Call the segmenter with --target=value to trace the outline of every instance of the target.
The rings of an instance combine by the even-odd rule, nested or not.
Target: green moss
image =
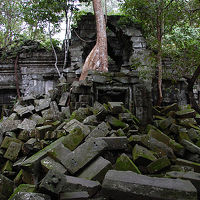
[[[75,128],[71,131],[69,135],[67,135],[63,141],[64,146],[71,150],[72,151],[81,143],[85,136],[81,129],[82,128],[77,127]]]
[[[138,159],[140,157],[144,158],[148,160],[153,161],[157,160],[157,159],[153,154],[152,152],[145,148],[137,144],[136,144],[133,149],[132,153],[133,159],[134,161]]]
[[[27,184],[22,184],[20,185],[16,188],[14,192],[10,197],[8,200],[10,200],[19,192],[35,192],[36,190],[36,189],[35,185]]]
[[[141,174],[140,170],[137,167],[133,162],[126,154],[122,154],[117,160],[115,165],[115,169],[121,171],[131,171],[135,172],[139,174]]]
[[[171,163],[169,159],[168,160],[167,156],[160,158],[148,165],[147,168],[149,172],[150,173],[154,173],[158,172],[167,167],[171,165]]]
[[[114,127],[117,128],[126,128],[127,127],[126,123],[125,123],[114,117],[110,116],[108,120],[109,124]]]

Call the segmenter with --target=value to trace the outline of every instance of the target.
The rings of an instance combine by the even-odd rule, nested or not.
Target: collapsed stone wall
[[[140,62],[143,67],[148,67],[150,63],[148,58],[151,52],[147,49],[145,40],[139,27],[132,25],[123,24],[120,20],[120,16],[109,16],[107,23],[108,46],[109,64],[109,72],[118,72],[127,73],[133,70],[132,66],[134,67],[135,62]],[[58,80],[58,76],[54,66],[55,60],[53,53],[42,50],[33,50],[29,51],[29,47],[26,47],[27,51],[19,55],[18,76],[22,95],[27,95],[31,94],[38,95],[46,94],[50,89],[54,88]],[[62,69],[63,65],[63,52],[58,52],[58,66],[60,70],[63,71],[68,83],[72,83],[79,78],[83,64],[88,54],[95,44],[96,32],[94,16],[90,15],[85,15],[78,23],[77,28],[73,30],[69,52],[69,61],[67,69]],[[14,68],[14,64],[6,64],[0,63],[0,106],[4,104],[9,104],[16,95],[16,86]],[[187,100],[185,90],[186,86],[183,81],[176,83],[176,87],[171,87],[171,83],[168,81],[163,81],[164,89],[164,104],[166,105],[172,103],[177,102],[181,105],[186,104]],[[155,82],[150,78],[145,86],[148,92],[152,91],[153,101],[154,105],[156,102],[157,90]],[[77,99],[75,103],[80,105],[84,97],[81,97],[82,99]],[[119,92],[119,87],[123,87],[123,82],[118,81],[119,86],[118,87],[117,92]],[[127,96],[125,89],[121,89],[121,94]],[[126,84],[132,87],[132,83],[126,80]],[[106,90],[97,89],[93,92],[101,92]],[[110,82],[110,89],[104,87],[108,90],[112,90],[112,84]],[[94,101],[90,100],[86,103],[91,103]],[[117,97],[113,92],[113,96]]]

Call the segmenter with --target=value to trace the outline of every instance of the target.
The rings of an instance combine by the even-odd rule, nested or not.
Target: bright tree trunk
[[[86,59],[84,66],[83,66],[81,75],[79,80],[84,80],[86,77],[88,73],[88,69],[89,70],[108,71],[108,64],[107,45],[106,26],[104,15],[101,3],[101,0],[93,0],[93,5],[95,16],[96,21],[97,39],[96,44]]]

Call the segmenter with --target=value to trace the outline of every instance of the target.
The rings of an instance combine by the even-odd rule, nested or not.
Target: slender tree
[[[149,46],[154,50],[156,57],[157,76],[158,90],[157,105],[161,105],[163,97],[162,92],[162,74],[163,70],[162,63],[163,45],[163,41],[164,37],[172,31],[174,26],[176,26],[183,18],[182,7],[184,4],[184,0],[123,0],[122,7],[126,14],[127,14],[142,25],[147,41],[149,41]]]
[[[82,69],[82,72],[79,80],[84,80],[86,77],[88,73],[88,70],[91,70],[108,71],[108,64],[107,45],[106,26],[104,15],[102,7],[101,0],[93,0],[93,5],[95,16],[96,21],[97,39],[96,44],[86,59],[86,60]]]

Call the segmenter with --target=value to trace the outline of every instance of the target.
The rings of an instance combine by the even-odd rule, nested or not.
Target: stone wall
[[[127,108],[131,111],[140,119],[141,123],[146,124],[152,122],[152,98],[151,93],[143,82],[139,80],[138,73],[133,71],[130,71],[126,73],[120,72],[111,72],[105,73],[97,72],[90,71],[87,80],[82,82],[77,81],[73,82],[72,86],[71,95],[70,106],[72,110],[77,109],[81,107],[85,107],[89,104],[90,106],[94,105],[94,102],[97,101],[101,103],[116,102],[123,102],[126,108]]]

